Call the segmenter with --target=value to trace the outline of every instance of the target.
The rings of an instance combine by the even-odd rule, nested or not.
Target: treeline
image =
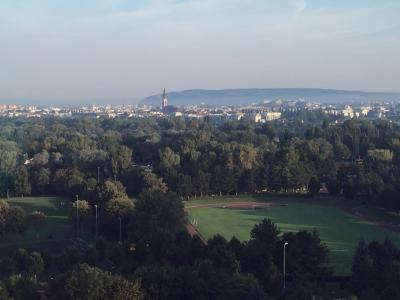
[[[176,119],[96,119],[91,118],[26,120],[0,119],[0,195],[81,195],[85,198],[93,197],[97,185],[108,179],[117,180],[123,183],[129,196],[136,196],[143,190],[154,184],[177,193],[182,197],[200,195],[246,193],[258,191],[302,191],[318,192],[319,187],[324,187],[333,195],[343,194],[347,198],[361,197],[393,210],[399,210],[399,202],[394,200],[399,195],[400,133],[398,126],[388,121],[371,121],[353,120],[340,124],[331,125],[326,121],[315,127],[304,127],[300,124],[291,125],[279,123],[255,124],[243,122],[229,122],[219,125],[214,125],[204,121]]]
[[[354,257],[352,269],[352,275],[351,280],[347,283],[347,287],[351,290],[361,299],[380,299],[385,300],[400,299],[400,250],[388,239],[381,243],[374,241],[368,244],[362,238],[359,243]]]
[[[0,299],[4,300],[19,299],[96,299],[113,299],[126,300],[133,299],[137,300],[144,299],[144,295],[139,280],[130,281],[123,277],[118,275],[113,275],[98,268],[91,266],[87,263],[81,261],[94,261],[89,257],[81,257],[81,252],[76,248],[70,247],[59,255],[54,255],[49,251],[45,249],[42,253],[36,252],[29,252],[24,249],[18,249],[12,257],[6,257],[0,260]],[[60,272],[53,276],[48,281],[43,280],[49,272]],[[87,251],[86,255],[93,255],[93,252]]]

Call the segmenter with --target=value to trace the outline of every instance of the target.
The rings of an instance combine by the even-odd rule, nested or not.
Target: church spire
[[[164,87],[162,99],[162,109],[164,109],[168,104],[168,100],[166,95],[166,91]]]

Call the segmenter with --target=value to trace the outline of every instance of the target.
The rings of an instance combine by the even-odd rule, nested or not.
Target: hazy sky
[[[160,92],[164,87],[170,90],[198,88],[283,87],[310,87],[351,89],[373,91],[400,91],[400,0],[187,0],[0,0],[0,99],[87,99],[134,99]]]

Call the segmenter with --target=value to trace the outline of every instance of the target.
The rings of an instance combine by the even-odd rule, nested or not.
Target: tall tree
[[[42,212],[38,211],[34,211],[26,217],[26,221],[25,221],[28,226],[33,226],[36,231],[36,236],[38,239],[40,230],[42,229],[46,222],[46,215]]]
[[[91,267],[86,264],[80,264],[75,267],[71,274],[67,279],[65,283],[65,292],[69,299],[94,300],[105,299],[108,291],[108,287],[110,283],[109,278],[106,274],[99,269],[95,267]]]
[[[183,230],[186,219],[186,214],[185,214],[182,202],[176,194],[169,192],[165,193],[159,190],[155,190],[151,191],[146,191],[141,194],[135,205],[134,217],[133,220],[136,225],[136,234],[144,237],[147,233],[155,231],[159,228],[174,233]]]
[[[98,185],[97,191],[97,195],[96,200],[98,204],[104,205],[109,201],[112,199],[123,198],[127,198],[127,194],[126,193],[125,188],[121,182],[119,181],[115,181],[107,180],[99,186]]]
[[[21,166],[17,168],[14,181],[14,188],[16,195],[23,196],[25,195],[28,196],[30,195],[32,189],[31,186],[29,179],[29,174],[27,168],[23,166]]]
[[[321,186],[321,183],[314,177],[312,177],[309,182],[308,187],[309,195],[314,196],[318,194],[320,190]]]

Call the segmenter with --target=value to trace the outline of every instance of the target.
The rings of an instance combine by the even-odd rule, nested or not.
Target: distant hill
[[[269,89],[237,89],[215,90],[189,90],[167,93],[168,99],[168,104],[179,106],[186,105],[194,105],[203,103],[209,105],[240,105],[269,100],[294,100],[303,99],[311,101],[317,101],[322,103],[357,102],[386,101],[400,101],[400,93],[367,92],[326,89],[298,88],[273,88]],[[155,106],[160,106],[162,94],[157,94],[144,99],[139,103]]]

